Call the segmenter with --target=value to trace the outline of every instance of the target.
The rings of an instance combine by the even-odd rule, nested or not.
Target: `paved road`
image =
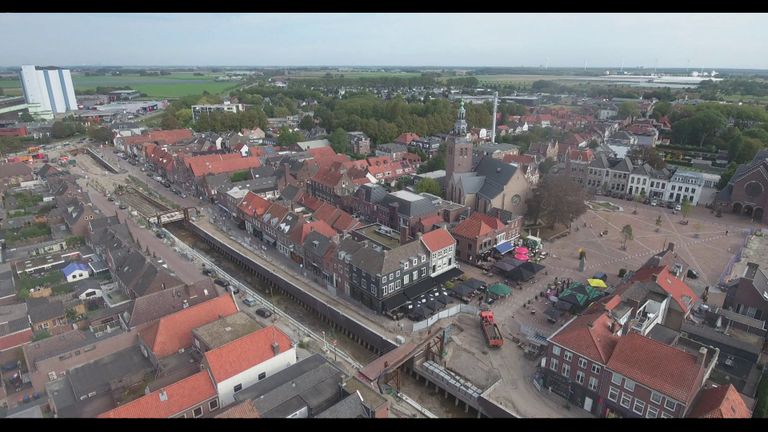
[[[108,201],[105,196],[91,187],[86,188],[93,204],[102,211],[105,215],[109,216],[117,214],[122,222],[127,225],[135,240],[139,244],[142,251],[148,250],[163,260],[170,270],[174,272],[184,283],[190,284],[206,278],[194,264],[181,256],[172,248],[167,245],[162,239],[157,238],[151,230],[145,229],[138,225],[130,216],[127,210],[121,210],[112,202]]]

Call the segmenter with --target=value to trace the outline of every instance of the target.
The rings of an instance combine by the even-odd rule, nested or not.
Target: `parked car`
[[[651,206],[656,206],[658,205],[658,201],[655,199],[654,198],[651,202]]]
[[[243,302],[244,304],[250,307],[251,307],[257,304],[256,299],[255,299],[251,297],[248,297],[243,300]]]
[[[260,308],[255,311],[255,313],[258,315],[264,318],[268,318],[272,316],[272,312],[265,308]]]
[[[692,279],[698,279],[699,277],[698,273],[694,270],[692,269],[688,269],[687,273],[687,277],[688,277]]]
[[[202,271],[202,273],[206,276],[215,276],[215,272],[213,270],[206,268],[205,267]]]
[[[107,197],[108,201],[113,202],[115,200],[113,196],[111,196],[111,195]]]
[[[122,203],[118,205],[119,209],[124,210],[128,208],[129,207],[125,204]]]
[[[217,278],[217,279],[214,280],[214,283],[225,288],[229,287],[230,285],[230,283],[222,279]]]
[[[232,293],[234,294],[238,294],[240,293],[240,289],[238,287],[232,286],[228,286],[226,289]]]
[[[677,211],[681,211],[682,209],[681,205],[680,204],[676,204],[678,205],[675,205],[674,210]]]

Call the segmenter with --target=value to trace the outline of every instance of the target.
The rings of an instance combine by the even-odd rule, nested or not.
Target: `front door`
[[[585,411],[591,412],[593,401],[590,397],[585,397],[584,407],[583,407]]]

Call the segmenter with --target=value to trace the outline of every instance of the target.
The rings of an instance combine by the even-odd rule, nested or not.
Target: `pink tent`
[[[522,261],[524,262],[529,260],[529,259],[528,255],[524,254],[516,254],[514,258],[517,260]]]
[[[515,253],[518,254],[527,254],[529,253],[529,249],[525,247],[516,247],[515,249]]]

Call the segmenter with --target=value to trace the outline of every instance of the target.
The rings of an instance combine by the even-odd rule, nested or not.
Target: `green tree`
[[[733,176],[738,166],[737,162],[730,162],[725,171],[721,175],[721,177],[717,185],[717,190],[721,190],[728,184],[730,180]]]
[[[231,182],[236,182],[248,180],[252,177],[251,176],[250,171],[241,171],[235,173],[231,175],[231,179],[230,177]]]
[[[670,102],[662,101],[655,103],[653,109],[652,114],[655,119],[658,120],[667,115],[671,112],[672,106]]]
[[[541,174],[547,174],[556,163],[552,158],[546,158],[546,159],[542,161],[539,165],[538,169]]]
[[[87,133],[89,138],[96,142],[108,142],[112,140],[112,131],[107,127],[89,127]]]
[[[634,118],[640,115],[639,107],[637,102],[631,102],[627,101],[622,103],[619,107],[618,112],[618,117],[624,119],[629,117]]]
[[[405,189],[405,187],[411,184],[411,178],[407,176],[402,176],[397,179],[395,185],[395,189],[399,191]]]
[[[682,202],[681,203],[681,213],[685,219],[686,218],[687,218],[691,210],[691,205],[687,198],[683,198]]]
[[[743,138],[739,149],[734,160],[738,163],[743,163],[751,161],[757,153],[760,150],[765,147],[765,144],[759,140],[754,138]]]
[[[563,174],[543,176],[531,199],[527,200],[529,218],[535,221],[542,220],[547,226],[552,227],[556,224],[570,225],[572,221],[586,212],[587,208],[585,203],[586,197],[585,189],[572,178]]]
[[[73,136],[77,131],[76,126],[71,122],[57,121],[53,123],[51,130],[51,137],[58,139],[67,138]]]
[[[24,111],[19,118],[19,121],[22,122],[34,122],[34,118],[28,111]]]
[[[634,162],[647,163],[655,169],[662,169],[666,167],[666,162],[657,150],[653,147],[640,145],[636,145],[627,152],[627,156]]]
[[[48,332],[49,331],[44,329],[34,333],[32,341],[34,342],[42,340],[47,338],[51,336],[52,335]]]
[[[313,116],[305,115],[301,120],[299,124],[299,128],[303,130],[311,130],[314,126],[314,119],[311,117]]]
[[[280,131],[277,142],[279,146],[289,146],[294,144],[305,139],[301,133],[292,131],[286,127],[283,127]]]
[[[167,110],[162,116],[161,122],[160,124],[162,129],[166,130],[179,129],[179,123],[175,115],[175,111]]]
[[[662,219],[661,215],[658,215],[655,224],[658,226],[656,227],[661,227],[662,223]]]
[[[328,138],[331,144],[333,150],[338,154],[343,154],[347,153],[349,140],[348,139],[347,133],[343,128],[338,128],[334,130]]]
[[[432,194],[432,195],[441,196],[441,188],[439,183],[435,179],[429,178],[425,178],[416,183],[415,188],[416,193],[422,193],[424,192]]]
[[[628,224],[624,226],[623,227],[621,232],[623,240],[623,244],[622,248],[626,250],[626,245],[628,240],[632,240],[633,238],[633,230],[631,225]]]
[[[193,117],[192,110],[188,108],[183,108],[176,111],[175,116],[180,127],[184,128],[188,128],[192,126],[192,121]]]

